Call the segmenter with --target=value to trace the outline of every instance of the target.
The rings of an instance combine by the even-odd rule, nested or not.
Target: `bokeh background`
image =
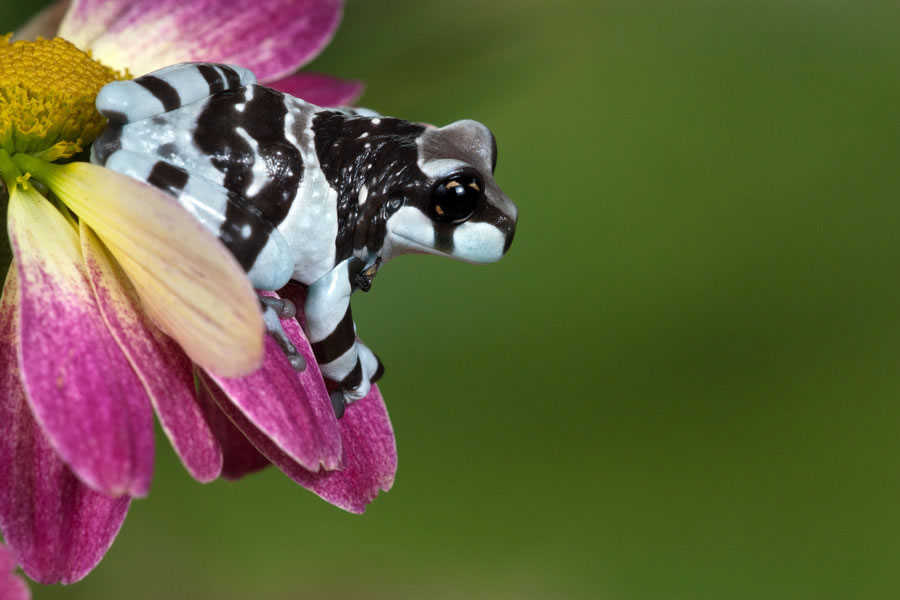
[[[159,436],[157,472],[150,498],[135,503],[113,549],[86,581],[67,588],[32,585],[35,599],[538,598],[693,599],[900,598],[900,125],[900,4],[892,0],[731,0],[635,1],[409,0],[388,3],[350,0],[339,35],[312,68],[368,82],[362,103],[387,114],[440,124],[471,117],[489,124],[499,142],[498,182],[521,209],[518,236],[504,262],[479,268],[428,257],[403,258],[383,269],[372,294],[354,299],[359,331],[388,365],[382,385],[396,430],[401,462],[395,486],[360,517],[344,513],[299,488],[273,468],[235,483],[195,484]],[[43,3],[18,0],[0,6],[0,29],[12,30]]]

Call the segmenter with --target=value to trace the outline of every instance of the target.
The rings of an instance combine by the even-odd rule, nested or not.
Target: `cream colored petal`
[[[110,254],[93,231],[82,220],[80,227],[81,248],[85,266],[99,310],[108,328],[144,386],[163,429],[185,467],[194,478],[202,482],[212,481],[218,477],[222,469],[222,450],[196,397],[195,381],[191,362],[174,340],[164,334],[150,321],[142,307],[142,303],[124,271]]]
[[[255,371],[262,363],[264,328],[258,299],[243,270],[224,245],[181,208],[172,197],[151,186],[89,163],[71,163],[63,166],[26,163],[19,164],[23,169],[37,167],[35,175],[49,186],[59,198],[94,230],[121,265],[136,288],[149,313],[161,328],[179,343],[192,360],[209,371],[226,377],[239,377]]]

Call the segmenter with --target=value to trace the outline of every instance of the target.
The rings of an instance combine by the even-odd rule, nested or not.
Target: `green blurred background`
[[[332,508],[273,469],[236,483],[197,484],[188,477],[161,436],[152,495],[136,503],[107,558],[85,581],[69,588],[33,586],[35,599],[540,598],[683,599],[900,598],[900,192],[900,5],[895,1],[762,0],[543,2],[480,0],[349,1],[342,30],[312,68],[368,82],[362,103],[385,113],[439,124],[472,117],[491,126],[499,143],[498,182],[521,209],[518,234],[507,259],[479,268],[428,257],[401,258],[380,273],[374,292],[353,303],[360,333],[388,365],[382,386],[396,429],[400,458],[396,485],[360,518]],[[0,29],[12,29],[41,3],[5,1]]]

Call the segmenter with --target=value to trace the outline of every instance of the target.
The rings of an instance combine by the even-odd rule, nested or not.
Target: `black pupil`
[[[460,223],[471,217],[475,210],[482,193],[482,185],[479,179],[473,176],[465,175],[457,175],[441,182],[432,191],[430,210],[432,218],[437,221],[445,223]]]

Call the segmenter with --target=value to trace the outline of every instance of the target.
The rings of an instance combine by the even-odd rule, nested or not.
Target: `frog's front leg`
[[[340,419],[346,406],[368,394],[371,385],[383,372],[380,362],[370,350],[357,340],[350,305],[350,297],[363,264],[358,258],[350,258],[340,263],[331,271],[309,286],[305,307],[305,314],[307,322],[307,333],[323,376],[339,386],[330,396],[336,414]]]

